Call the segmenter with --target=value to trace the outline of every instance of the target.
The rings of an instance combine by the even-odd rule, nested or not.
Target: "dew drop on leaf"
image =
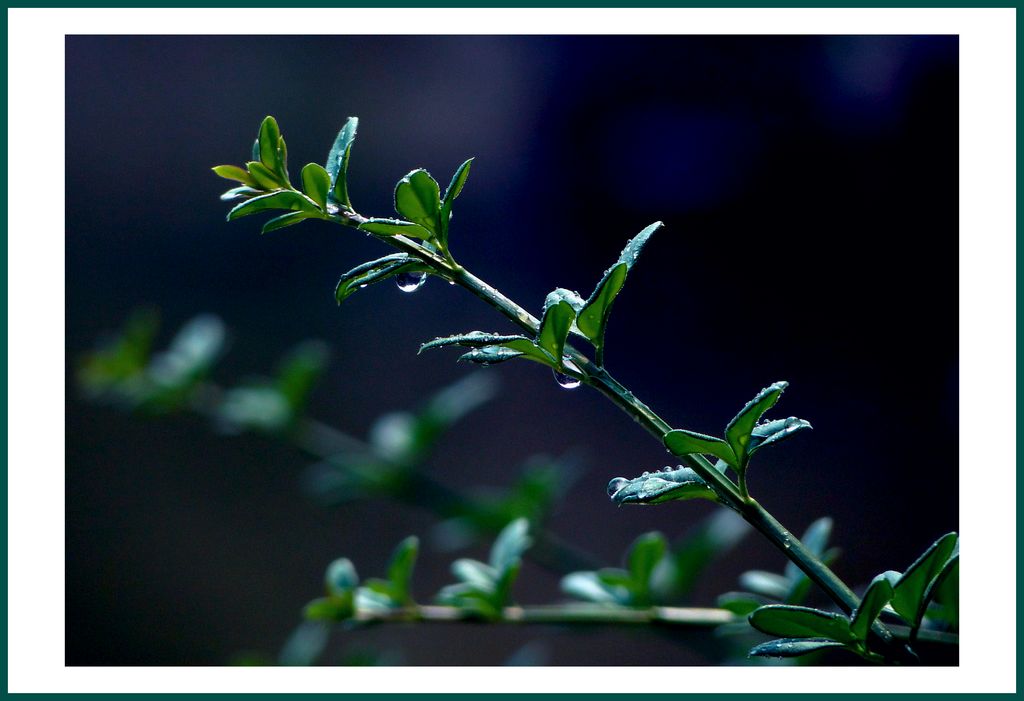
[[[557,383],[562,387],[566,389],[574,389],[580,386],[582,380],[559,372],[553,369],[552,373]]]
[[[410,293],[415,291],[421,287],[425,282],[427,277],[426,273],[418,272],[405,272],[397,275],[395,279],[398,289],[403,292]]]
[[[628,480],[621,477],[616,477],[609,482],[607,488],[607,492],[609,496],[613,496],[625,486],[628,484]]]

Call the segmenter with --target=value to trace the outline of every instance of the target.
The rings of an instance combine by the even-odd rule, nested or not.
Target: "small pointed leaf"
[[[790,589],[790,583],[788,579],[778,574],[761,570],[749,570],[740,575],[739,582],[742,587],[756,593],[773,599],[782,600],[786,599]]]
[[[538,335],[537,344],[551,355],[561,365],[564,347],[571,325],[575,317],[576,313],[571,304],[556,292],[549,295],[546,301]]]
[[[276,174],[260,162],[253,161],[246,164],[251,177],[260,189],[269,191],[281,189],[283,185]]]
[[[823,650],[828,648],[845,647],[843,643],[823,638],[783,638],[770,641],[757,645],[748,652],[749,657],[766,657],[789,658],[796,657]]]
[[[440,217],[441,235],[442,243],[446,243],[448,236],[448,229],[454,200],[458,197],[468,177],[473,158],[470,158],[463,162],[455,172],[442,200]]]
[[[268,168],[273,170],[277,167],[278,161],[278,150],[279,140],[281,136],[277,121],[271,116],[267,116],[263,121],[260,128],[258,138],[260,161]]]
[[[356,267],[342,275],[335,289],[335,298],[339,304],[356,291],[370,284],[376,283],[405,272],[427,272],[427,267],[417,259],[406,254],[400,253],[387,256],[368,262]]]
[[[761,390],[729,423],[725,431],[726,438],[740,462],[736,467],[744,468],[748,457],[748,452],[752,431],[763,414],[775,405],[788,383],[781,380]]]
[[[872,624],[879,615],[884,607],[891,599],[894,593],[893,586],[899,579],[899,573],[894,571],[887,571],[875,577],[868,587],[858,607],[854,612],[851,621],[850,627],[856,637],[862,641],[866,640]]]
[[[432,238],[432,233],[418,224],[401,220],[382,218],[373,218],[359,225],[359,229],[377,235],[388,236],[401,235],[426,240]]]
[[[453,561],[451,568],[453,575],[465,583],[481,591],[493,591],[499,574],[493,567],[473,559],[463,558]]]
[[[288,190],[270,193],[249,199],[234,207],[227,215],[227,220],[230,221],[263,211],[277,209],[302,211],[317,215],[321,213],[315,202],[300,193]]]
[[[524,355],[522,352],[499,346],[485,346],[485,347],[472,350],[460,356],[458,360],[472,362],[486,366],[504,362]]]
[[[239,167],[230,165],[221,165],[213,168],[213,172],[220,177],[230,180],[233,180],[252,187],[256,187],[257,183],[247,171]]]
[[[228,190],[219,197],[223,201],[230,201],[238,199],[246,199],[263,194],[265,191],[246,186],[241,186]]]
[[[717,494],[690,468],[680,468],[672,471],[655,472],[632,479],[616,478],[609,483],[608,489],[610,498],[619,506],[627,504],[654,504],[676,500],[700,499],[717,500]]]
[[[629,592],[620,587],[616,588],[608,585],[599,578],[596,572],[589,571],[572,572],[561,579],[560,588],[566,594],[582,600],[605,604],[622,604],[624,599],[628,600]]]
[[[914,624],[918,622],[917,615],[927,588],[949,559],[957,544],[958,535],[954,532],[945,535],[932,544],[904,573],[894,587],[894,594],[891,603],[893,609],[908,622]]]
[[[664,437],[665,446],[676,456],[682,456],[696,453],[713,455],[733,467],[737,467],[737,458],[729,444],[718,438],[683,429],[677,429],[667,433]]]
[[[405,219],[420,225],[435,235],[439,233],[440,200],[438,184],[425,169],[418,169],[411,172],[401,179],[396,187],[395,194],[395,209]]]
[[[667,543],[663,534],[656,532],[651,532],[639,536],[630,547],[627,557],[627,564],[633,581],[640,589],[645,591],[649,588],[651,575],[655,567],[664,556],[667,549]]]
[[[794,417],[790,417],[786,419],[775,420],[756,425],[752,431],[748,451],[748,456],[752,456],[755,452],[764,447],[789,438],[801,431],[812,428],[810,422]]]
[[[337,596],[355,589],[358,585],[359,579],[354,566],[350,560],[346,558],[341,558],[331,562],[326,571],[325,576],[325,585],[328,592],[332,595]]]
[[[305,220],[314,216],[310,213],[306,212],[290,212],[267,221],[262,227],[261,232],[263,234],[300,223]]]
[[[347,185],[347,174],[351,150],[358,126],[358,117],[349,117],[345,124],[339,132],[331,149],[326,162],[326,170],[330,177],[330,190],[333,201],[351,210],[351,205]]]
[[[327,199],[330,188],[330,176],[324,168],[315,163],[310,163],[303,167],[301,174],[303,189],[308,197],[318,204],[326,213],[327,210]]]

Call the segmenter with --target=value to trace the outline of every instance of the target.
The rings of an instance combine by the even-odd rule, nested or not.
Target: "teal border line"
[[[440,5],[429,0],[397,2],[361,2],[349,5],[325,0],[307,1],[298,6],[286,7],[278,0],[247,2],[239,0],[204,4],[196,2],[155,2],[151,4],[127,3],[108,3],[101,8],[86,2],[63,2],[41,5],[22,2],[6,4],[6,9],[211,9],[234,8],[281,9],[335,8],[340,9],[478,8],[483,9],[735,9],[918,9],[924,8],[977,10],[1019,8],[1019,2],[987,2],[981,6],[969,6],[962,2],[914,0],[893,5],[879,2],[851,3],[789,2],[781,6],[767,1],[734,3],[693,2],[689,3],[643,0],[643,5],[628,5],[619,0],[562,1],[555,4],[535,2],[497,2],[482,5],[478,0],[449,0]],[[965,693],[930,694],[926,693],[842,693],[804,692],[763,694],[749,693],[638,693],[465,693],[443,692],[415,693],[260,693],[172,693],[144,692],[116,694],[117,698],[129,699],[140,696],[157,696],[168,701],[203,696],[219,699],[237,699],[269,696],[300,699],[315,696],[332,696],[350,699],[369,699],[375,701],[392,701],[400,699],[448,699],[499,698],[506,701],[542,698],[565,700],[641,698],[676,699],[708,698],[718,701],[731,701],[753,697],[791,700],[796,697],[836,696],[849,701],[865,699],[970,698],[975,694]],[[108,693],[10,693],[7,655],[8,639],[5,635],[2,644],[4,654],[2,694],[6,697],[59,698],[116,696]],[[3,360],[8,361],[9,328],[5,322]],[[985,694],[986,699],[1017,698],[1017,693]],[[8,145],[8,118],[6,110],[3,119],[5,150]],[[2,20],[6,45],[9,30],[8,15],[6,11]],[[7,205],[8,174],[6,168],[1,175]],[[3,245],[5,272],[10,264],[7,246]],[[686,669],[681,667],[678,675],[681,685],[685,685]],[[10,56],[4,51],[5,77],[10,67]],[[2,615],[6,630],[10,624],[6,606]],[[10,496],[4,479],[4,510]],[[9,239],[6,220],[3,225],[5,245]],[[3,380],[5,395],[10,389],[6,374]],[[7,569],[7,538],[2,545]],[[1021,626],[1021,614],[1017,611],[1017,632]],[[7,304],[1,315],[8,322]],[[8,437],[5,429],[3,444],[7,447]],[[344,689],[344,680],[339,678],[339,689]],[[1018,15],[1015,19],[1015,29],[1020,23]],[[9,470],[5,449],[4,463]],[[3,296],[8,303],[6,285]]]

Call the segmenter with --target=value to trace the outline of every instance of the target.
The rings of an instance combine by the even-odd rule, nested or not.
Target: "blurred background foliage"
[[[851,584],[864,585],[880,570],[905,567],[942,532],[957,529],[957,37],[89,37],[66,39],[67,526],[67,664],[223,664],[246,649],[277,654],[309,599],[322,589],[323,566],[344,553],[368,572],[384,572],[393,545],[414,532],[426,538],[417,569],[417,591],[431,592],[450,582],[451,553],[486,560],[488,545],[473,533],[496,528],[454,511],[443,515],[395,501],[351,498],[353,488],[290,446],[295,406],[308,402],[309,415],[417,466],[415,473],[470,493],[490,487],[495,522],[520,513],[523,493],[568,494],[544,507],[552,533],[585,546],[602,568],[624,566],[623,554],[641,533],[660,530],[673,542],[713,512],[710,503],[615,510],[603,490],[609,478],[664,466],[664,449],[588,390],[564,391],[533,365],[469,368],[444,354],[415,356],[418,343],[457,330],[503,326],[485,305],[433,279],[413,295],[376,287],[336,308],[331,291],[339,273],[381,252],[376,242],[318,221],[259,238],[255,224],[224,224],[223,183],[208,171],[212,164],[244,160],[261,117],[277,115],[294,162],[321,161],[347,115],[362,119],[349,177],[354,201],[362,213],[387,215],[395,180],[420,165],[442,178],[467,156],[477,156],[452,229],[453,251],[472,271],[536,312],[551,287],[588,288],[629,237],[656,218],[666,221],[618,302],[608,333],[610,370],[672,423],[710,432],[766,381],[789,379],[788,410],[812,421],[816,431],[772,454],[752,477],[751,489],[781,521],[799,533],[825,512],[834,518],[831,541],[844,550],[835,570]],[[561,664],[697,664],[711,662],[709,647],[681,646],[648,631],[439,627],[379,627],[339,641],[326,661],[492,664],[507,660]],[[473,376],[500,379],[499,395],[463,417],[428,453],[412,456],[394,439],[445,385]],[[711,605],[749,570],[781,571],[782,557],[750,537],[710,565],[688,595],[691,603]],[[157,418],[182,400],[172,389],[205,379],[214,362],[224,392],[213,417],[184,412]],[[161,309],[163,330],[143,311],[132,318],[132,343],[79,367],[81,356],[106,331],[117,330],[141,303]],[[519,602],[546,602],[560,598],[559,576],[528,560],[515,590]],[[173,334],[201,311],[216,313],[193,320],[185,342]],[[132,417],[93,399],[137,407]],[[161,353],[139,373],[146,347]]]

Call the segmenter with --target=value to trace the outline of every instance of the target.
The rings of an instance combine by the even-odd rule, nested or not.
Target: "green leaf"
[[[460,356],[458,360],[471,362],[486,366],[497,364],[512,359],[523,356],[524,353],[512,349],[499,346],[484,346],[486,347],[472,350]]]
[[[726,610],[743,617],[747,616],[755,610],[767,602],[763,599],[750,594],[739,592],[728,592],[717,597],[716,603],[718,607]]]
[[[693,587],[713,560],[724,557],[744,538],[751,532],[751,527],[735,512],[729,509],[718,509],[699,522],[682,537],[672,544],[669,559],[655,573],[653,585],[662,600],[667,601],[684,597],[689,594]]]
[[[455,172],[442,200],[440,218],[440,226],[441,228],[440,237],[443,246],[447,243],[448,235],[448,229],[454,200],[458,197],[468,177],[473,158],[470,158],[463,162]]]
[[[501,573],[518,561],[522,554],[533,543],[529,535],[529,522],[524,518],[519,518],[508,524],[497,537],[491,549],[489,561],[491,566]]]
[[[322,210],[327,211],[327,199],[330,188],[330,176],[324,168],[315,163],[310,163],[303,167],[301,174],[303,189],[308,197],[319,205]]]
[[[635,263],[640,252],[652,234],[664,225],[660,221],[647,227],[627,243],[616,264],[607,270],[593,292],[580,311],[576,322],[581,333],[585,336],[597,347],[603,347],[605,330],[612,304],[624,285],[628,272]]]
[[[428,272],[428,268],[418,259],[403,253],[386,256],[376,260],[368,262],[356,267],[342,275],[335,289],[335,297],[338,305],[359,289],[405,272]]]
[[[251,152],[251,160],[254,162],[260,162],[260,142],[258,137],[254,142]]]
[[[787,658],[796,657],[823,650],[828,648],[845,647],[843,643],[821,638],[784,638],[766,642],[756,646],[747,653],[749,657],[768,657]]]
[[[630,547],[627,557],[627,564],[634,583],[643,592],[648,592],[650,585],[651,575],[659,561],[664,557],[667,547],[667,543],[664,536],[657,532],[651,532],[639,536]]]
[[[260,189],[269,191],[281,189],[283,185],[275,173],[258,161],[253,161],[246,164],[249,172],[252,178]]]
[[[327,364],[329,356],[327,345],[320,341],[306,341],[293,348],[282,362],[275,379],[275,388],[286,400],[293,411],[301,410],[308,396]]]
[[[551,293],[546,300],[538,334],[537,345],[547,351],[562,367],[564,346],[572,323],[576,313],[572,306],[559,294]]]
[[[894,592],[893,586],[898,580],[900,573],[893,571],[887,571],[875,577],[868,587],[858,607],[853,613],[850,626],[853,633],[861,642],[866,640],[872,624],[877,618],[886,604],[891,600]]]
[[[278,143],[276,157],[276,164],[274,171],[283,183],[290,186],[290,181],[287,166],[287,148],[283,136],[278,138]]]
[[[290,213],[279,216],[267,221],[263,226],[261,230],[261,234],[265,234],[276,230],[297,224],[307,219],[316,216],[308,212],[290,212]]]
[[[320,210],[315,203],[303,194],[289,190],[270,193],[249,199],[234,207],[227,215],[227,220],[230,221],[263,211],[277,209],[301,211],[316,215],[320,214]]]
[[[521,353],[523,357],[555,368],[555,360],[525,336],[515,335],[505,335],[476,331],[464,334],[438,338],[421,345],[419,352],[430,349],[455,345],[481,349],[488,346],[497,346]]]
[[[955,631],[958,627],[959,599],[959,555],[954,555],[947,564],[948,569],[944,568],[933,582],[934,588],[933,594],[935,601],[943,607],[943,616],[950,624]],[[930,593],[926,592],[926,599]]]
[[[212,168],[213,172],[220,177],[230,180],[236,181],[251,187],[257,187],[257,183],[247,171],[239,167],[230,165],[221,165]]]
[[[770,421],[755,426],[752,432],[748,449],[748,456],[752,456],[759,449],[789,438],[803,430],[812,428],[810,422],[794,417]]]
[[[379,235],[388,236],[401,235],[426,240],[432,238],[432,233],[418,224],[395,219],[373,218],[359,225],[360,230]]]
[[[947,578],[954,577],[958,579],[959,567],[959,554],[957,549],[928,586],[925,592],[919,607],[916,620],[914,622],[915,627],[918,626],[928,610],[929,603],[933,600]]]
[[[407,220],[420,225],[436,236],[439,232],[439,221],[440,211],[439,186],[425,169],[417,169],[404,176],[397,184],[395,192],[395,208],[398,213]]]
[[[388,567],[387,577],[392,587],[392,596],[400,603],[404,605],[411,603],[411,579],[419,548],[419,540],[414,536],[410,536],[401,541],[394,551]]]
[[[326,170],[330,177],[330,190],[333,201],[351,210],[351,204],[347,186],[347,174],[351,150],[358,126],[358,118],[350,116],[337,135],[328,156],[326,164]]]
[[[328,592],[334,596],[339,596],[347,592],[353,591],[358,585],[359,579],[353,564],[348,558],[340,558],[330,563],[325,574],[325,585]]]
[[[713,455],[733,467],[737,467],[737,458],[729,444],[721,439],[703,434],[683,429],[675,429],[664,435],[664,443],[670,452],[677,456],[682,456],[696,453]]]
[[[231,201],[237,199],[249,198],[263,194],[263,190],[253,188],[246,186],[240,186],[227,191],[220,196],[220,200],[225,201]]]
[[[757,609],[748,617],[751,625],[762,632],[771,635],[796,638],[825,638],[843,643],[851,643],[857,640],[850,628],[849,620],[842,615],[799,606],[781,605],[769,605]]]
[[[728,424],[725,432],[726,438],[740,463],[734,466],[740,469],[745,468],[748,457],[748,451],[752,432],[755,426],[765,412],[772,408],[788,385],[787,381],[779,381],[761,390]]]
[[[276,120],[271,116],[267,116],[263,121],[260,127],[258,139],[260,160],[265,166],[272,170],[278,169],[278,147],[281,134]]]
[[[677,468],[653,473],[645,474],[633,479],[615,478],[608,484],[608,492],[613,502],[620,506],[626,504],[655,504],[673,500],[702,499],[717,500],[717,494],[690,468]]]
[[[934,543],[911,565],[894,586],[894,595],[890,605],[900,616],[913,625],[919,623],[917,617],[926,589],[945,564],[956,547],[958,538],[957,533],[953,532],[943,536]]]

